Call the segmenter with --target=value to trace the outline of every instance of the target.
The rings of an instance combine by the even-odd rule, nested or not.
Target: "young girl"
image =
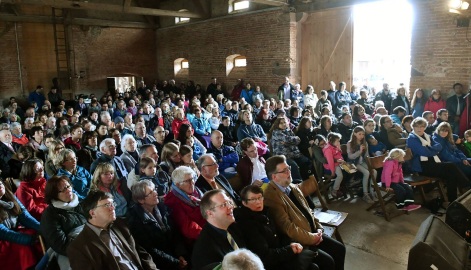
[[[343,193],[339,190],[341,183],[343,179],[343,174],[340,165],[345,162],[342,156],[342,152],[340,148],[340,143],[341,135],[338,133],[332,132],[329,133],[327,138],[329,143],[322,150],[325,158],[326,158],[328,164],[324,164],[324,169],[328,172],[326,173],[330,173],[334,181],[334,184],[331,193],[332,197],[335,198],[343,196]]]
[[[359,126],[354,128],[350,139],[347,143],[347,149],[349,162],[353,163],[357,168],[358,171],[362,173],[363,176],[362,180],[363,194],[363,200],[368,203],[373,203],[373,200],[377,200],[376,195],[374,192],[369,193],[368,185],[370,174],[366,160],[368,151],[367,150],[367,144],[365,138],[365,131],[363,127]],[[376,178],[376,171],[374,170],[373,172]]]
[[[154,184],[158,194],[160,200],[161,199],[169,192],[169,183],[163,182],[160,181],[159,176],[158,178],[156,174],[157,172],[157,165],[154,159],[149,157],[145,157],[140,160],[139,164],[140,176],[139,181],[145,180],[149,180]]]
[[[385,186],[387,191],[394,191],[396,203],[396,207],[401,210],[410,211],[417,210],[422,206],[414,204],[414,197],[412,188],[407,184],[404,183],[404,179],[402,167],[402,163],[404,162],[405,151],[398,148],[393,148],[389,153],[388,157],[384,161],[383,169],[382,174],[382,182]]]
[[[193,169],[199,178],[200,175],[200,172],[197,167],[193,158],[193,150],[190,146],[186,145],[182,145],[179,150],[181,156],[182,164],[182,165],[187,166]]]

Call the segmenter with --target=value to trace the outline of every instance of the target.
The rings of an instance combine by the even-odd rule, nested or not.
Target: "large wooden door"
[[[346,8],[338,8],[312,13],[309,16],[302,25],[301,56],[301,79],[303,88],[310,83],[314,87],[317,94],[323,89],[328,89],[331,80],[337,84],[341,81],[345,81],[350,88],[352,81],[353,57],[353,16],[351,7]]]

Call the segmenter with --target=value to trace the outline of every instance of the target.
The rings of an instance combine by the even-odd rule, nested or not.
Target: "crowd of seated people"
[[[433,90],[429,99],[423,89],[418,89],[410,96],[402,85],[394,92],[386,82],[379,92],[367,86],[348,90],[346,82],[330,83],[330,89],[321,91],[318,98],[312,85],[306,86],[304,91],[300,84],[291,84],[288,78],[278,87],[276,98],[272,98],[259,86],[240,81],[229,96],[214,77],[206,90],[192,82],[178,86],[171,80],[147,87],[144,82],[124,93],[107,92],[100,98],[90,95],[90,104],[81,95],[74,101],[64,101],[56,87],[45,95],[40,86],[30,94],[28,107],[22,108],[12,96],[0,119],[0,169],[3,180],[0,184],[0,248],[9,252],[0,254],[0,261],[7,261],[6,269],[27,269],[37,264],[43,254],[39,248],[37,235],[43,236],[48,256],[55,258],[61,269],[84,267],[84,259],[96,264],[97,269],[119,265],[125,268],[164,269],[209,269],[206,264],[220,263],[224,255],[235,249],[246,247],[260,257],[266,269],[287,269],[296,263],[298,269],[343,269],[345,247],[324,235],[323,229],[308,209],[315,207],[310,197],[301,195],[296,185],[314,175],[319,178],[329,174],[334,182],[328,196],[341,197],[344,173],[340,166],[346,161],[357,166],[365,203],[372,203],[377,199],[369,184],[371,173],[366,163],[367,157],[381,155],[396,148],[411,149],[413,156],[405,171],[444,178],[447,183],[448,201],[453,201],[462,191],[470,186],[471,164],[468,160],[471,150],[471,131],[460,130],[461,115],[466,107],[461,83],[453,86],[455,94],[447,99],[442,98],[439,90]],[[234,238],[221,249],[215,246],[201,251],[200,234],[210,237],[215,232],[224,235],[234,233]],[[93,250],[103,244],[118,253],[111,256]],[[287,215],[280,215],[284,203],[291,209]],[[232,228],[234,217],[240,220],[240,228]],[[200,255],[206,252],[217,252],[204,259]],[[265,191],[269,198],[264,209],[263,198]],[[463,133],[466,138],[460,139],[457,135]]]

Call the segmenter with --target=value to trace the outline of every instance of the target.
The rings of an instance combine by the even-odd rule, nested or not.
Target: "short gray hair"
[[[171,177],[174,184],[177,184],[182,182],[185,181],[185,176],[190,175],[194,178],[197,176],[194,170],[191,168],[187,166],[179,166],[173,171]]]
[[[71,149],[62,149],[57,156],[55,161],[56,163],[55,165],[61,166],[62,168],[62,165],[65,161],[67,159],[68,155],[72,153],[75,154]]]
[[[205,163],[206,158],[209,158],[210,157],[215,159],[216,160],[215,156],[211,153],[206,153],[208,154],[203,154],[196,162],[197,167],[201,172],[204,161]]]
[[[227,253],[224,257],[222,263],[222,269],[241,270],[263,270],[265,269],[261,260],[258,256],[249,250],[243,248]]]
[[[34,118],[30,117],[29,117],[25,119],[24,122],[25,123],[29,122],[34,123]]]
[[[111,118],[111,116],[109,112],[107,111],[102,111],[100,114],[100,118],[101,120],[106,116]]]
[[[108,142],[111,143],[115,143],[115,140],[112,138],[107,138],[105,139],[101,142],[99,147],[101,152],[102,150],[102,148],[106,147],[106,143]]]
[[[131,139],[135,141],[136,142],[135,138],[130,134],[125,134],[122,138],[121,145],[121,149],[123,153],[126,152],[125,145],[127,140]]]
[[[11,122],[10,129],[11,130],[12,130],[19,126],[20,128],[21,126],[22,125],[18,122],[13,122],[12,124]]]
[[[132,184],[131,190],[132,194],[132,198],[135,203],[139,203],[139,200],[141,200],[145,199],[146,195],[146,187],[151,187],[149,188],[154,189],[155,187],[154,183],[153,183],[149,180],[142,180],[140,181],[139,181],[133,185]]]

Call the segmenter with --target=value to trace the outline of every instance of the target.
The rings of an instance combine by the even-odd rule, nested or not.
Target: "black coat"
[[[294,260],[296,256],[293,252],[289,244],[289,239],[281,239],[281,235],[276,231],[274,223],[269,218],[266,213],[266,209],[261,212],[255,212],[246,207],[242,207],[239,211],[235,212],[236,216],[237,224],[243,234],[248,249],[252,251],[260,257],[266,269],[271,270],[280,269],[293,269],[292,261]]]
[[[40,225],[40,231],[45,241],[47,246],[51,247],[54,251],[67,257],[66,250],[72,239],[68,235],[72,230],[86,223],[86,218],[82,214],[82,210],[80,205],[71,210],[68,210],[57,208],[50,204],[45,210],[42,215]]]
[[[301,141],[298,146],[299,149],[303,155],[312,159],[310,153],[309,154],[309,149],[312,145],[308,141],[314,140],[317,133],[314,129],[309,129],[298,127],[299,130],[298,130],[296,134],[301,140]]]
[[[176,230],[172,230],[172,226],[169,222],[169,215],[164,204],[159,204],[159,208],[162,218],[162,222],[166,225],[163,227],[159,226],[157,220],[149,215],[139,204],[135,204],[128,210],[128,220],[129,228],[136,242],[146,250],[151,255],[154,262],[159,269],[178,269],[179,261],[178,257],[182,256],[188,259],[187,253],[181,237]]]
[[[3,143],[0,142],[0,164],[1,176],[4,178],[11,177],[10,167],[8,163],[9,160],[13,157],[14,153],[14,151],[9,148]]]
[[[223,175],[219,174],[220,175],[215,176],[215,180],[220,187],[221,185],[226,192],[232,199],[236,205],[240,206],[241,205],[241,201],[240,196],[236,193],[232,187],[229,182]],[[200,175],[195,184],[203,193],[213,189],[212,188],[211,186],[202,175]]]

